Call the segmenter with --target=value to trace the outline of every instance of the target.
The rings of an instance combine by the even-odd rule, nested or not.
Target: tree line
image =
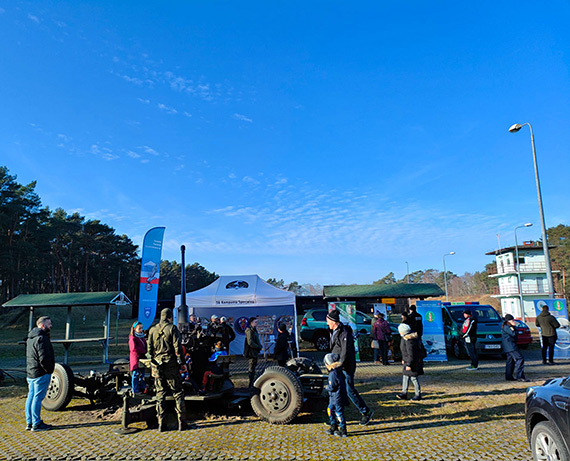
[[[69,214],[60,207],[53,211],[41,205],[41,200],[35,190],[36,181],[25,185],[18,183],[17,177],[10,174],[8,168],[0,166],[0,302],[4,302],[22,293],[56,293],[123,290],[134,303],[138,301],[140,266],[140,258],[137,252],[138,248],[127,235],[118,235],[114,229],[98,220],[87,219],[78,213]],[[570,292],[570,278],[566,276],[570,269],[570,226],[560,224],[547,230],[549,244],[556,247],[551,250],[551,259],[554,267],[560,271],[554,273],[556,291],[567,296]],[[486,265],[485,270],[460,275],[447,271],[448,292],[452,296],[461,296],[471,294],[488,294],[497,284],[497,279],[487,277],[495,262]],[[180,292],[181,267],[177,261],[162,260],[160,274],[159,299],[171,299]],[[401,279],[397,279],[392,271],[373,284],[413,283],[434,283],[444,289],[444,274],[436,269],[414,271]],[[210,272],[197,262],[186,267],[186,283],[188,292],[207,286],[219,277],[215,272]],[[298,295],[322,295],[322,286],[318,284],[300,284],[294,281],[287,284],[281,279],[271,278],[266,281],[277,287],[291,291]]]
[[[111,227],[98,220],[87,219],[78,213],[69,214],[61,208],[52,211],[47,207],[42,206],[40,196],[35,192],[36,181],[24,185],[19,183],[16,176],[10,174],[8,168],[0,166],[0,303],[5,302],[20,294],[33,293],[56,293],[122,290],[134,302],[138,301],[140,269],[140,257],[137,253],[138,248],[127,235],[120,235]],[[159,299],[172,299],[180,290],[180,266],[177,262],[164,260],[161,264],[161,276],[159,290]],[[199,289],[214,281],[218,276],[195,263],[187,266],[187,290]]]

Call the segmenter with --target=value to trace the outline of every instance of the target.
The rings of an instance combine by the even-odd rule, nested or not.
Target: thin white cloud
[[[141,98],[137,98],[139,102],[140,102],[144,104],[150,104],[150,100]]]
[[[157,106],[160,110],[164,111],[169,114],[178,114],[178,111],[174,108],[173,108],[161,103],[158,103]]]
[[[127,153],[128,156],[134,159],[137,159],[141,157],[141,155],[131,150],[130,149]]]
[[[249,176],[244,176],[242,179],[242,181],[249,184],[257,185],[261,182]]]
[[[247,122],[250,123],[254,122],[253,121],[252,119],[242,114],[236,113],[234,113],[233,116],[234,119]]]
[[[98,156],[104,160],[109,161],[115,160],[119,158],[119,156],[114,153],[113,152],[110,148],[103,146],[98,145],[100,144],[93,144],[90,148],[90,152],[94,155]]]
[[[155,156],[159,156],[161,154],[154,149],[150,147],[145,145],[145,146],[140,147],[144,150],[144,152]]]
[[[185,112],[184,110],[183,115],[189,118],[193,117],[192,116],[192,114],[186,111]]]
[[[32,21],[39,24],[41,22],[39,18],[37,16],[30,14],[28,14],[27,17]]]
[[[144,82],[144,81],[136,77],[132,77],[128,75],[122,75],[123,80],[128,81],[126,82],[132,83],[138,86],[142,86]]]

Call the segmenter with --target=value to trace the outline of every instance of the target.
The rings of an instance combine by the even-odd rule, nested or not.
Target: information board
[[[417,311],[423,318],[423,332],[422,341],[426,350],[427,354],[424,362],[437,361],[447,361],[447,356],[443,323],[442,306],[441,301],[419,301],[416,303]]]

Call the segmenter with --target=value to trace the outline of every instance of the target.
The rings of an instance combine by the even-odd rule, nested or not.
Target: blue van
[[[442,309],[446,347],[456,358],[468,358],[467,350],[461,333],[462,325],[465,319],[463,313],[466,309],[470,309],[478,322],[477,329],[477,341],[476,346],[478,354],[483,355],[502,355],[501,329],[502,325],[502,319],[498,312],[490,305],[481,305],[478,303],[472,303],[454,304],[444,301]]]

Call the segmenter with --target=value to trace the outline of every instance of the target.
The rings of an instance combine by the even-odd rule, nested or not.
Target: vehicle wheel
[[[74,376],[72,370],[68,365],[56,363],[47,393],[42,403],[42,407],[47,410],[54,411],[63,410],[69,403],[73,397],[74,383]]]
[[[454,357],[458,359],[462,359],[466,358],[466,355],[462,348],[460,343],[458,342],[460,341],[454,341],[452,344],[452,348]]]
[[[317,350],[320,351],[328,351],[330,346],[330,338],[328,334],[326,333],[320,333],[315,336],[314,340],[314,344]]]
[[[531,438],[531,449],[534,460],[565,460],[570,459],[570,455],[566,449],[564,442],[558,431],[552,422],[548,421],[544,421],[537,424],[532,431]]]
[[[321,370],[317,364],[312,360],[308,358],[304,357],[291,358],[293,359],[288,360],[286,364],[287,368],[296,373],[305,374],[322,374]]]
[[[286,424],[293,420],[298,414],[303,404],[303,389],[297,377],[289,369],[282,367],[277,366],[266,368],[265,372],[255,381],[254,386],[258,392],[251,399],[251,406],[255,413],[263,420],[273,424]]]

